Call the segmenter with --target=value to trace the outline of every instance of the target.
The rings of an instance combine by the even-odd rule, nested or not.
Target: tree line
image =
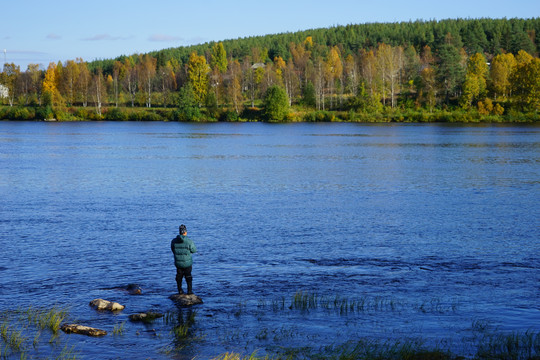
[[[528,112],[537,114],[540,107],[540,60],[538,56],[540,41],[540,18],[530,19],[480,19],[353,25],[209,43],[90,62],[79,59],[49,64],[46,70],[33,63],[24,72],[15,64],[5,64],[0,79],[2,100],[6,105],[27,108],[37,107],[69,117],[125,118],[125,108],[166,109],[169,119],[182,120],[213,119],[236,120],[240,117],[269,118],[276,120],[310,119],[315,114],[330,112],[350,112],[364,114],[378,114],[395,111],[416,110],[428,113],[444,110],[461,110],[485,116],[499,116],[513,112]],[[293,111],[260,111],[276,107],[266,100],[275,98],[276,91],[284,91],[286,100],[282,107],[293,107]]]

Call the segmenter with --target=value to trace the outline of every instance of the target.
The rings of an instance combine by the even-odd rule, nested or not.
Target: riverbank
[[[0,111],[0,120],[29,121],[170,121],[197,122],[274,122],[266,118],[263,109],[256,107],[245,108],[241,113],[224,109],[212,111],[204,107],[188,113],[176,108],[165,108],[115,107],[103,108],[99,115],[93,107],[17,107],[1,106]],[[292,107],[283,122],[345,122],[378,123],[400,122],[421,123],[526,123],[540,122],[540,112],[524,112],[510,111],[502,115],[482,114],[475,110],[428,110],[396,109],[387,108],[380,112],[334,111],[320,111],[299,107]]]

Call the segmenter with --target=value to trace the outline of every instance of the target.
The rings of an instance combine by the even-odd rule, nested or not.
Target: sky
[[[66,0],[5,0],[0,8],[0,56],[9,63],[15,63],[24,71],[29,63],[40,64],[45,69],[50,62],[66,61],[81,58],[86,61],[115,58],[119,56],[208,42],[342,25],[381,22],[396,22],[422,20],[439,20],[451,18],[523,18],[540,17],[540,0],[454,0],[450,1],[428,0],[277,0],[264,1],[224,0],[191,1],[179,0],[128,1],[124,0],[96,0],[88,1]]]

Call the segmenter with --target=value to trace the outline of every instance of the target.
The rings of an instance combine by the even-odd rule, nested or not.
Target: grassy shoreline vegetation
[[[281,323],[269,328],[264,321],[264,316],[287,318],[291,316],[316,316],[322,312],[331,317],[344,320],[352,320],[355,314],[363,316],[390,313],[397,314],[408,309],[424,314],[451,314],[459,311],[460,304],[446,299],[425,299],[417,303],[400,301],[387,297],[370,297],[350,298],[339,296],[328,296],[299,291],[291,296],[272,299],[261,299],[256,303],[243,303],[229,308],[224,315],[238,324],[258,319],[257,331],[245,329],[240,326],[231,326],[218,330],[217,338],[211,337],[226,348],[233,344],[258,344],[258,350],[249,354],[229,352],[214,355],[214,360],[258,360],[262,359],[289,360],[327,359],[346,360],[362,359],[367,360],[434,360],[497,359],[540,360],[540,332],[529,330],[518,332],[501,332],[484,320],[472,321],[467,354],[455,353],[442,342],[438,345],[430,345],[420,337],[406,338],[338,337],[333,345],[318,345],[314,338],[308,346],[291,346],[296,338],[304,336],[295,326],[289,327]],[[71,321],[69,311],[61,307],[43,308],[29,308],[0,312],[0,359],[22,358],[35,358],[76,359],[85,358],[84,350],[68,344],[69,340],[85,340],[78,335],[60,335],[59,329],[62,322]],[[164,316],[151,321],[152,333],[156,342],[156,351],[164,356],[174,358],[181,355],[189,347],[192,354],[208,335],[200,326],[201,319],[195,311],[188,310],[187,315],[180,309],[170,309]],[[125,321],[120,323],[111,319],[112,332],[108,335],[117,339],[124,337],[138,337],[140,328],[137,324]]]
[[[475,110],[466,111],[461,109],[447,110],[440,109],[429,112],[418,109],[387,109],[380,113],[358,112],[353,110],[345,111],[332,111],[328,110],[312,111],[303,107],[290,107],[284,119],[278,121],[266,118],[264,109],[255,107],[251,108],[247,107],[239,114],[224,110],[216,117],[210,116],[205,108],[199,109],[199,115],[195,118],[186,118],[178,109],[170,108],[149,108],[113,107],[103,109],[101,115],[97,115],[92,109],[81,107],[60,108],[56,107],[17,107],[0,106],[0,120],[11,121],[56,121],[60,122],[81,121],[154,121],[169,122],[169,121],[188,122],[324,122],[384,123],[535,123],[540,122],[540,112],[522,112],[512,111],[505,115],[482,114]]]
[[[351,25],[215,42],[89,62],[79,59],[49,64],[46,69],[31,63],[26,70],[13,63],[5,63],[0,76],[0,120],[112,121],[195,121],[346,122],[539,122],[540,115],[540,18],[525,19],[460,19]]]

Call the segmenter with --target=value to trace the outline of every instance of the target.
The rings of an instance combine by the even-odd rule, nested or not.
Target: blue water
[[[177,322],[161,321],[149,326],[127,322],[125,335],[93,339],[78,335],[61,335],[86,358],[207,358],[228,351],[272,351],[277,346],[325,346],[363,338],[379,340],[421,338],[429,345],[443,344],[464,355],[474,352],[475,324],[486,324],[502,333],[540,329],[540,125],[442,125],[270,124],[96,123],[0,122],[0,311],[18,307],[59,304],[70,308],[71,319],[110,331],[134,312],[152,310],[175,314]],[[194,290],[206,302],[191,311],[177,308],[167,297],[176,291],[170,242],[183,222],[200,251],[194,256]],[[347,313],[320,308],[309,311],[288,308],[297,291],[332,298],[362,299],[371,307]],[[123,312],[114,315],[99,313],[87,306],[94,297],[115,300],[127,306]],[[185,322],[191,314],[189,341],[175,339],[171,327]],[[113,288],[131,283],[140,284],[144,295],[134,297]],[[285,301],[286,307],[275,309],[278,301]]]

